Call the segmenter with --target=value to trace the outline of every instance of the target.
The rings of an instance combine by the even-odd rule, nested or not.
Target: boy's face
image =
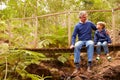
[[[98,30],[103,28],[103,26],[102,26],[98,24],[97,23],[97,28]]]

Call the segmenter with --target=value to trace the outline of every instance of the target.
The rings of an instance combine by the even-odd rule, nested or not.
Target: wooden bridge
[[[75,17],[73,16],[78,15],[79,11],[66,11],[68,12],[64,11],[66,12],[61,12],[57,13],[49,14],[38,16],[33,17],[19,18],[14,18],[7,21],[6,21],[7,23],[9,35],[9,39],[8,41],[10,46],[15,45],[17,45],[21,47],[21,43],[23,45],[32,46],[31,45],[31,43],[33,48],[21,48],[22,49],[27,50],[34,51],[42,53],[73,53],[74,49],[71,49],[67,47],[68,48],[37,48],[38,46],[38,41],[42,41],[44,39],[40,39],[38,35],[41,35],[37,32],[39,32],[43,31],[44,34],[50,34],[48,33],[44,33],[44,30],[43,29],[39,29],[42,25],[45,26],[46,26],[50,25],[48,23],[49,20],[50,24],[55,24],[54,25],[55,26],[59,24],[61,25],[59,26],[63,26],[63,25],[68,28],[68,32],[67,30],[68,36],[68,40],[67,38],[68,46],[69,46],[71,42],[71,30],[73,29],[71,29],[75,21],[73,21],[72,17]],[[116,12],[120,10],[120,7],[116,8],[114,8],[110,10],[87,10],[87,12],[92,13],[90,12],[94,13],[92,12],[101,12],[105,14],[106,11],[106,13],[108,12],[112,14],[111,16],[111,20],[110,24],[111,29],[109,33],[110,33],[110,36],[112,40],[112,44],[114,45],[109,45],[109,50],[112,51],[116,51],[120,50],[120,35],[119,26],[116,27],[116,25],[119,25],[119,23],[116,23],[116,18],[120,15],[117,13]],[[19,36],[15,37],[13,37],[15,36],[11,33],[18,34],[18,33],[11,32],[15,30],[13,29],[18,29],[22,27],[24,28],[24,24],[29,26],[25,28],[27,29],[32,28],[33,28],[33,32],[31,29],[29,33],[28,33],[27,31],[26,36],[23,36],[23,34]],[[13,22],[14,23],[16,22],[17,21],[21,23],[21,25],[16,24],[18,25],[11,26]],[[84,46],[81,51],[84,52],[86,52],[86,48]],[[23,39],[29,35],[27,34],[30,34],[29,36],[31,36],[29,39]],[[47,25],[44,25],[45,24],[39,22],[42,21],[46,22],[46,23]],[[61,24],[61,23],[65,23],[66,24]],[[62,17],[62,18],[59,17],[63,16]],[[30,42],[27,41],[30,40]],[[93,47],[96,48],[96,47],[97,46]],[[33,38],[31,38],[32,36]],[[56,21],[58,22],[55,22]],[[51,25],[52,26],[54,26],[52,25]],[[45,38],[46,40],[46,37]],[[27,43],[24,43],[25,42]],[[22,46],[23,47],[25,46]],[[32,33],[32,35],[31,34]]]
[[[25,50],[33,51],[41,53],[73,53],[74,49],[66,48],[21,48]],[[120,51],[120,44],[116,45],[108,45],[110,51]],[[86,52],[87,51],[85,47],[84,46],[81,50],[81,52]],[[96,49],[96,46],[93,47]],[[16,47],[16,49],[17,49],[17,48]]]

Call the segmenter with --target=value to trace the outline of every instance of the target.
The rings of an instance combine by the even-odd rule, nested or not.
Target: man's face
[[[87,15],[83,15],[80,17],[81,23],[82,21],[84,24],[87,19]]]

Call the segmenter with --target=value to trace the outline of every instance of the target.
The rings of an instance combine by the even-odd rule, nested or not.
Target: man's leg
[[[77,70],[73,72],[73,74],[76,73],[78,73],[76,72],[80,70],[80,51],[82,47],[84,44],[84,42],[83,41],[79,41],[75,43],[74,54],[74,63],[76,67]]]
[[[86,42],[87,51],[88,59],[88,71],[90,72],[91,67],[92,63],[93,56],[94,50],[94,42],[91,40],[87,41]]]

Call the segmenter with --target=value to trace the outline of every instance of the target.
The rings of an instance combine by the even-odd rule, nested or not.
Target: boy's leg
[[[103,46],[104,51],[107,57],[108,61],[111,61],[111,58],[109,54],[109,51],[107,42],[105,42],[107,41],[103,42],[102,46]]]
[[[88,69],[87,69],[90,73],[91,65],[92,67],[92,62],[94,50],[94,42],[91,40],[87,41],[86,42],[87,51],[88,59]]]
[[[108,54],[109,52],[108,48],[108,44],[105,40],[102,44],[105,54]]]
[[[97,43],[96,51],[99,56],[101,52],[101,49],[102,43],[100,42]]]
[[[102,43],[100,42],[97,43],[96,51],[97,55],[96,60],[100,60],[100,56]]]

